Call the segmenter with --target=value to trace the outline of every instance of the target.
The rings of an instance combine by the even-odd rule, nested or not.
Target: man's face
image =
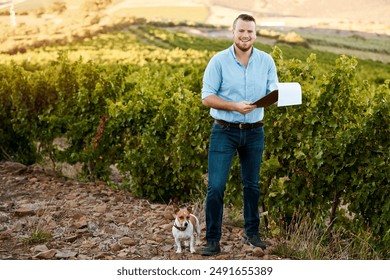
[[[251,21],[243,21],[242,19],[238,19],[236,23],[235,27],[233,31],[233,37],[235,46],[244,52],[250,51],[256,38],[255,22]]]

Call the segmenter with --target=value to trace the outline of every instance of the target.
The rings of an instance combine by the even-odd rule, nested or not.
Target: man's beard
[[[235,46],[243,52],[246,52],[251,50],[252,49],[252,45],[251,45],[248,47],[244,47],[240,46],[240,44],[235,43]]]

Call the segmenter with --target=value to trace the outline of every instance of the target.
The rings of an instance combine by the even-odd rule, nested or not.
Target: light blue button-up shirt
[[[270,55],[260,50],[253,47],[252,52],[247,67],[241,64],[237,59],[234,50],[234,44],[231,47],[218,53],[212,57],[207,66],[203,78],[202,99],[214,94],[225,100],[233,102],[249,101],[254,102],[277,88],[278,78],[275,63]],[[258,108],[251,112],[245,115],[235,111],[220,110],[211,108],[210,113],[213,118],[234,123],[254,123],[263,119],[264,113],[264,108]]]

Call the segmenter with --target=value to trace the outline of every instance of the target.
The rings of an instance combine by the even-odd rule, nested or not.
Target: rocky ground
[[[205,259],[199,253],[205,243],[204,220],[200,212],[202,246],[197,246],[196,254],[191,254],[188,247],[180,254],[176,254],[171,230],[173,224],[172,205],[150,203],[144,199],[136,198],[126,191],[114,189],[102,183],[81,182],[70,179],[37,165],[27,166],[13,162],[0,162],[0,259],[74,259],[79,260],[102,259],[131,259],[150,260]],[[272,255],[273,240],[265,240],[268,246],[266,251],[243,244],[241,240],[243,232],[241,228],[224,224],[221,245],[222,253],[210,259],[278,259],[278,256]]]

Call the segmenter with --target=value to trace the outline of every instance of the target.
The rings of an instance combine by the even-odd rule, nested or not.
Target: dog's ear
[[[189,206],[188,205],[187,210],[191,215],[192,212],[192,208],[193,207]]]
[[[177,213],[177,212],[181,211],[179,210],[181,209],[177,207],[175,208],[174,209],[175,216]]]
[[[172,203],[172,209],[173,213],[175,213],[176,214],[179,209],[179,208],[178,204],[174,201]]]
[[[173,211],[176,216],[177,212],[179,212],[181,208],[180,208],[178,204],[174,203],[173,206]]]

